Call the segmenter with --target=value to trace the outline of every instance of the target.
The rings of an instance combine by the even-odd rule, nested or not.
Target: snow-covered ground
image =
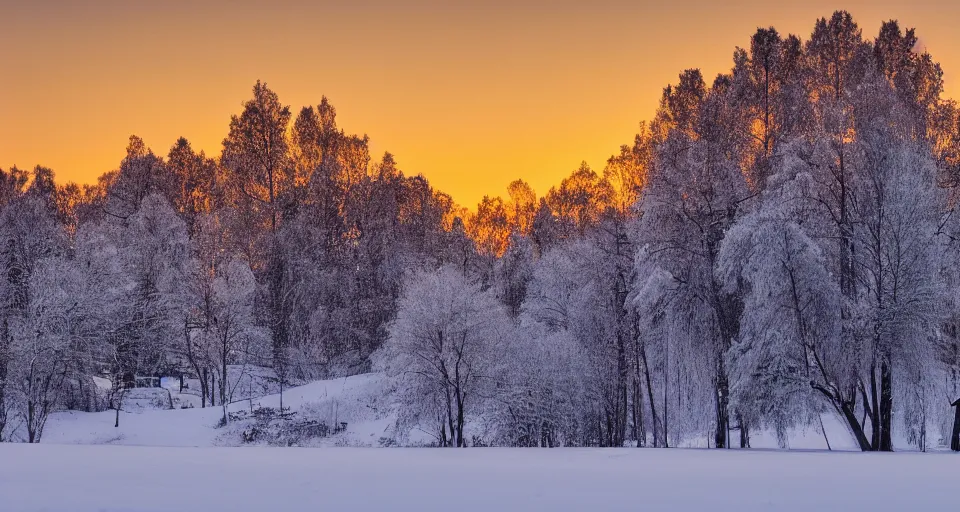
[[[61,412],[51,416],[40,445],[0,444],[0,512],[53,511],[139,511],[400,510],[459,512],[506,510],[735,510],[739,512],[775,510],[797,511],[852,510],[952,510],[960,459],[949,453],[864,454],[852,452],[750,450],[648,449],[373,449],[355,448],[383,445],[395,417],[390,412],[381,375],[371,374],[315,382],[286,390],[283,401],[293,418],[348,425],[347,430],[325,438],[296,441],[297,445],[330,447],[323,449],[266,447],[267,442],[239,449],[245,431],[256,423],[252,417],[218,428],[222,408],[155,409],[143,398],[120,415],[120,428],[114,428],[114,413]],[[813,428],[790,433],[792,448],[824,448],[823,434]],[[837,421],[823,416],[833,448],[853,448],[851,440]],[[271,395],[230,405],[231,412],[279,407],[279,396]],[[758,448],[777,445],[771,434],[757,433],[752,444]]]
[[[229,407],[230,411],[246,417],[225,427],[217,427],[224,413],[220,406],[200,409],[200,397],[192,394],[195,389],[178,392],[178,383],[171,383],[169,389],[153,388],[131,390],[125,400],[119,427],[114,427],[114,410],[92,413],[73,411],[58,412],[51,415],[43,434],[42,443],[201,447],[252,445],[271,445],[365,447],[393,445],[397,435],[391,428],[396,420],[382,374],[370,373],[349,377],[318,381],[284,390],[283,409],[289,410],[291,423],[306,420],[323,423],[331,428],[342,423],[348,424],[346,430],[323,438],[301,438],[290,444],[287,437],[245,443],[243,433],[257,424],[249,413],[262,407],[278,409],[281,398],[276,394],[234,402]],[[794,429],[788,435],[789,449],[826,450],[828,438],[832,450],[857,451],[857,446],[849,432],[836,416],[823,413],[822,420],[827,436],[816,426]],[[751,435],[751,447],[761,449],[778,448],[777,438],[772,431],[753,431]],[[424,430],[415,429],[402,439],[406,446],[428,444],[435,440]],[[703,436],[684,440],[679,446],[686,448],[707,448],[710,436],[706,431]],[[905,439],[897,438],[894,445],[901,451],[914,449]],[[475,433],[483,437],[481,422],[468,423],[468,430],[479,429]],[[189,404],[193,408],[168,410],[170,401],[178,405]],[[931,439],[931,450],[943,449],[938,439]],[[737,443],[739,432],[733,431],[732,436]],[[261,378],[255,382],[266,382],[269,378]]]
[[[151,511],[293,511],[297,510],[457,512],[630,510],[681,511],[732,510],[739,511],[849,511],[955,510],[958,458],[950,454],[881,454],[715,450],[591,449],[387,449],[193,448],[0,444],[0,509],[11,512],[46,511]]]
[[[169,396],[166,389],[152,388],[131,390],[125,400],[119,428],[114,428],[114,410],[95,413],[69,411],[52,413],[43,434],[42,443],[71,444],[105,444],[147,446],[192,446],[196,447],[235,446],[244,444],[242,433],[255,423],[252,419],[234,422],[224,428],[217,428],[224,413],[220,406],[200,409],[200,398],[187,389],[182,395],[172,383]],[[385,442],[396,437],[391,428],[397,417],[390,409],[388,393],[381,374],[371,373],[343,378],[318,381],[285,390],[283,405],[298,419],[321,421],[331,427],[346,421],[347,430],[325,438],[297,440],[296,446],[374,447],[392,443]],[[828,448],[823,433],[819,428],[811,426],[790,431],[788,438],[790,449],[819,450]],[[843,424],[834,415],[824,414],[822,420],[832,449],[857,451],[856,444]],[[228,407],[231,412],[244,414],[261,407],[279,408],[280,396],[273,394],[258,398],[237,401]],[[778,448],[776,436],[771,431],[754,431],[751,436],[751,447],[756,448]],[[424,431],[415,429],[404,438],[407,445],[427,444],[434,440]],[[701,438],[686,439],[680,446],[688,448],[706,448],[709,437],[706,432]],[[909,450],[911,445],[902,439],[895,439],[898,450]],[[176,404],[190,404],[193,408],[168,410],[171,400]],[[256,445],[285,444],[260,440],[252,443]],[[732,432],[734,441],[738,441],[737,432]]]
[[[192,395],[193,389],[181,394],[172,383],[168,389],[152,388],[131,390],[125,400],[119,427],[114,427],[114,410],[95,413],[69,411],[52,414],[43,433],[42,443],[71,444],[100,444],[187,447],[235,446],[244,444],[243,435],[255,422],[251,419],[234,422],[224,428],[217,428],[222,416],[222,407],[200,408],[199,396]],[[332,446],[373,447],[389,444],[384,441],[397,437],[391,428],[397,417],[391,410],[382,375],[373,373],[343,378],[318,381],[285,390],[283,405],[299,420],[321,421],[331,427],[346,421],[347,430],[325,438],[303,439],[296,442],[296,446]],[[844,426],[834,417],[824,414],[823,421],[833,450],[856,450],[856,445]],[[823,434],[818,428],[809,427],[790,432],[789,443],[792,449],[827,449]],[[231,403],[229,411],[244,415],[261,407],[278,409],[280,400],[278,394]],[[751,443],[754,448],[777,448],[777,441],[772,432],[757,431],[752,434]],[[424,431],[414,429],[404,440],[409,446],[433,441]],[[683,447],[706,447],[709,436],[705,434],[702,438],[685,440]],[[191,404],[193,408],[168,410],[171,401],[177,404]],[[281,444],[285,442],[259,440],[252,443],[258,445]],[[900,442],[897,447],[907,447],[907,442]]]
[[[97,413],[69,411],[52,414],[43,433],[42,443],[67,444],[111,444],[145,446],[190,447],[236,445],[241,443],[241,432],[249,422],[238,422],[223,428],[217,428],[223,412],[221,407],[178,409],[153,409],[143,406],[142,401],[127,400],[120,415],[119,427],[114,428],[115,412],[111,410]],[[352,446],[377,446],[381,437],[386,436],[393,419],[382,405],[381,376],[375,373],[321,381],[284,390],[284,408],[327,423],[348,422],[348,431],[324,440],[311,440],[310,445],[334,444]],[[275,394],[231,404],[228,409],[234,413],[262,407],[279,408],[280,396]],[[156,388],[139,391],[163,391]]]

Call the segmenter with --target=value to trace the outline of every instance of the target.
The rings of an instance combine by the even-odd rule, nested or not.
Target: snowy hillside
[[[127,400],[120,416],[119,427],[114,427],[115,411],[92,413],[70,411],[54,413],[48,422],[42,439],[42,443],[73,444],[108,444],[175,447],[202,446],[229,446],[243,444],[242,433],[256,422],[247,418],[250,410],[277,409],[280,403],[279,393],[234,403],[229,406],[231,416],[244,418],[223,426],[219,425],[223,412],[221,406],[168,410],[143,407],[136,401],[136,407],[130,407]],[[306,439],[302,444],[312,445],[335,444],[357,446],[376,446],[393,420],[380,406],[381,375],[367,374],[345,378],[319,381],[284,391],[283,404],[290,422],[302,420],[332,425],[346,422],[348,430],[320,439]],[[270,444],[265,441],[255,444]]]
[[[433,439],[421,429],[414,429],[398,444],[393,428],[397,412],[391,408],[382,374],[373,373],[335,379],[318,381],[285,390],[283,399],[284,415],[280,419],[276,413],[281,401],[278,393],[236,402],[228,407],[232,421],[226,426],[221,425],[223,411],[220,406],[200,408],[198,397],[170,389],[173,403],[195,403],[195,407],[167,409],[167,390],[153,388],[132,390],[120,415],[119,427],[114,427],[115,412],[111,410],[95,413],[65,411],[52,414],[40,442],[56,444],[101,444],[176,447],[243,446],[358,446],[365,447],[430,444]],[[823,433],[813,427],[790,432],[789,448],[820,450],[827,448]],[[837,419],[826,415],[822,418],[833,450],[857,450],[856,445]],[[776,437],[770,431],[755,432],[752,443],[753,448],[778,448]],[[689,448],[707,447],[707,437],[687,439],[681,446]],[[329,430],[322,435],[316,427],[322,424]],[[273,413],[271,421],[265,421],[264,411]],[[346,428],[340,430],[341,423],[346,423]]]

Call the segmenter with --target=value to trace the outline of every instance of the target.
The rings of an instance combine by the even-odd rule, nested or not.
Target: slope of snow
[[[169,400],[164,389],[157,388],[132,390],[120,418],[120,427],[114,428],[114,411],[91,413],[71,411],[55,413],[50,417],[42,438],[42,443],[73,444],[107,444],[153,446],[187,446],[200,447],[241,445],[243,431],[252,425],[251,421],[233,423],[225,428],[216,428],[222,416],[221,406],[199,409],[199,397],[170,390],[176,404],[188,402],[196,407],[188,409],[161,410],[141,405],[152,401],[133,399],[139,393],[161,393],[165,405]],[[389,409],[389,400],[381,374],[372,373],[343,378],[318,381],[285,390],[283,406],[303,418],[322,421],[331,426],[343,422],[348,423],[346,432],[325,438],[303,440],[297,446],[339,446],[372,447],[381,445],[381,438],[394,437],[391,427],[397,418]],[[835,416],[824,414],[822,420],[832,449],[856,451],[857,447],[848,430]],[[793,449],[818,450],[827,448],[822,431],[815,425],[789,432],[789,447]],[[279,408],[280,399],[278,393],[262,397],[239,401],[228,406],[231,412],[247,411],[261,407]],[[751,436],[752,448],[778,448],[776,436],[770,431],[754,431]],[[706,432],[702,437],[685,440],[680,446],[688,448],[706,448],[711,436]],[[409,445],[428,443],[432,440],[424,431],[414,430],[406,440]],[[895,440],[898,450],[910,449],[905,440]],[[735,430],[731,435],[735,443],[739,440]],[[470,423],[468,430],[477,427]]]
[[[132,407],[120,413],[119,427],[114,427],[115,411],[95,413],[69,411],[52,414],[42,436],[42,443],[69,444],[117,444],[121,445],[190,447],[239,444],[238,426],[216,427],[222,416],[222,407],[217,407],[166,410]],[[345,378],[321,381],[285,390],[283,406],[295,412],[302,411],[313,416],[330,416],[329,423],[334,420],[348,422],[349,432],[335,440],[342,444],[375,446],[393,420],[388,415],[372,409],[380,390],[381,376],[377,374],[366,374]],[[237,402],[229,406],[230,411],[248,410],[252,407],[279,407],[280,397],[276,394]]]
[[[954,510],[958,458],[950,454],[881,454],[712,450],[595,449],[397,449],[181,448],[0,444],[0,508],[6,511],[175,511],[359,510],[395,510],[479,512],[507,510],[585,511],[652,510],[692,511],[715,510],[757,511]]]

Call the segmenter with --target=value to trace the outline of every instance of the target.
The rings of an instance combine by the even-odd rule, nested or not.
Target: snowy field
[[[770,435],[756,435],[753,450],[643,449],[497,449],[364,448],[381,445],[395,417],[385,408],[382,376],[374,374],[315,382],[287,390],[283,403],[299,416],[348,422],[348,429],[333,436],[297,444],[314,448],[269,447],[264,442],[241,447],[241,432],[251,424],[240,420],[225,428],[217,428],[221,407],[166,410],[126,405],[118,428],[113,428],[114,413],[63,412],[52,415],[40,445],[0,444],[0,512],[46,511],[51,512],[319,511],[390,510],[477,512],[524,510],[565,511],[646,510],[737,511],[954,510],[960,458],[950,453],[868,454],[817,450],[825,445],[821,432],[809,430],[791,433],[792,451],[762,449],[777,444]],[[838,423],[825,416],[833,448],[854,448]],[[278,395],[234,403],[230,411],[279,406]]]
[[[163,511],[343,511],[366,510],[485,512],[511,510],[578,511],[637,510],[676,511],[733,510],[738,511],[955,510],[959,459],[951,454],[866,454],[854,453],[621,449],[388,449],[194,448],[2,444],[0,448],[0,508],[5,512],[50,511]]]

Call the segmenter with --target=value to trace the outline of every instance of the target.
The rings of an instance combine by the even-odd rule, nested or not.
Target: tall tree
[[[265,83],[258,81],[253,88],[253,98],[244,103],[244,109],[240,116],[232,116],[229,135],[224,140],[221,161],[237,194],[237,207],[262,223],[265,251],[255,263],[266,289],[265,316],[273,336],[274,366],[282,383],[285,378],[286,357],[290,342],[290,322],[291,306],[288,274],[290,269],[276,236],[281,225],[284,200],[296,191],[295,167],[291,164],[287,130],[291,115],[289,108],[281,104],[276,93],[269,89]]]

